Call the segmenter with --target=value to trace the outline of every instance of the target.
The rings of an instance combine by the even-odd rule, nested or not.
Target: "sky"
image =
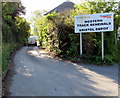
[[[33,14],[30,13],[36,10],[45,10],[49,11],[61,4],[66,1],[68,0],[21,0],[21,1],[24,7],[25,5],[26,9],[26,15],[22,17],[25,17],[26,19],[30,19],[31,15]],[[84,0],[69,0],[72,2],[76,4],[80,4],[81,2],[82,1],[86,1]],[[112,1],[110,0],[104,0],[107,1]],[[120,1],[120,0],[116,0],[116,1]]]
[[[32,12],[36,10],[45,10],[49,11],[61,4],[67,0],[21,0],[21,1],[24,7],[25,5],[26,9],[26,15],[24,17],[29,19],[31,15],[31,11]],[[79,4],[81,1],[82,0],[69,0],[76,4]]]

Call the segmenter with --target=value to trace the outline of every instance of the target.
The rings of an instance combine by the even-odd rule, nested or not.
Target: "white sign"
[[[113,31],[114,29],[114,23],[113,16],[114,18],[114,13],[101,13],[97,14],[83,15],[75,16],[75,33],[86,32],[102,32],[105,31],[103,32],[108,31]]]

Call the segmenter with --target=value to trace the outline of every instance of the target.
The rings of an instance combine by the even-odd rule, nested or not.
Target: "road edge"
[[[12,82],[12,79],[15,74],[15,70],[14,67],[15,69],[14,57],[19,50],[18,48],[16,51],[15,49],[15,51],[11,53],[10,59],[8,60],[8,64],[7,69],[2,75],[2,97],[5,97],[10,95],[11,93],[9,91],[10,86]],[[22,48],[21,46],[20,49]]]

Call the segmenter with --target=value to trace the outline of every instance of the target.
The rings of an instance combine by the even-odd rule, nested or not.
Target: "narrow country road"
[[[62,60],[58,60],[54,59],[46,54],[45,52],[40,50],[39,51],[37,47],[28,47],[26,46],[17,52],[14,58],[15,66],[15,70],[16,74],[13,76],[13,80],[11,85],[10,88],[11,96],[118,96],[118,65],[110,66],[99,66],[91,65],[79,64],[68,62]]]

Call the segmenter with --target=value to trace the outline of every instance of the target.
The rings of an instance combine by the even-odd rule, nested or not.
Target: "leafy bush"
[[[104,59],[103,61],[101,56],[96,56],[98,55],[94,56],[96,55],[91,55],[87,54],[89,55],[84,55],[81,57],[82,61],[82,62],[86,62],[95,64],[100,65],[111,65],[117,63],[119,63],[120,62],[120,58],[119,58],[116,56],[106,55],[105,54]]]
[[[17,48],[17,44],[15,43],[3,43],[2,47],[3,45],[2,50],[2,67],[3,73],[6,69],[8,64],[8,61],[10,58],[11,53]]]
[[[52,12],[54,13],[48,14],[46,17],[42,16],[37,19],[35,19],[35,22],[34,27],[36,31],[33,32],[37,35],[38,35],[41,40],[40,41],[44,47],[44,44],[42,43],[46,42],[49,49],[53,51],[54,50],[57,52],[60,57],[68,58],[75,57],[79,57],[80,51],[80,39],[80,35],[74,33],[74,16],[76,15],[80,15],[101,13],[101,11],[106,12],[106,13],[113,12],[115,13],[114,18],[115,26],[115,30],[111,32],[105,32],[104,35],[105,42],[104,40],[105,46],[105,58],[104,62],[101,58],[101,51],[102,45],[101,36],[101,32],[91,33],[83,34],[83,56],[81,57],[82,59],[83,60],[90,63],[103,64],[112,64],[118,62],[118,58],[117,54],[118,54],[117,46],[115,43],[115,34],[119,25],[118,22],[119,18],[118,15],[119,13],[117,8],[118,8],[117,2],[98,2],[101,0],[99,0],[95,2],[94,1],[90,2],[90,1],[83,2],[82,4],[75,5],[75,9],[70,11],[64,11],[60,13]],[[55,46],[57,43],[57,47]]]
[[[25,44],[28,38],[30,31],[30,25],[26,20],[26,19],[22,17],[18,17],[22,14],[25,14],[25,7],[20,3],[22,2],[2,2],[2,38],[3,36],[2,40],[3,44],[2,45],[2,70],[5,71],[7,67],[8,61],[10,58],[11,53],[17,48],[18,48],[24,44]]]

